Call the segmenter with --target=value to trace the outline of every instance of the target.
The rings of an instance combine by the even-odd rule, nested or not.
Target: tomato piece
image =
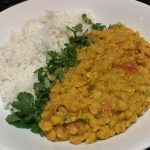
[[[88,38],[91,40],[94,40],[96,38],[94,34],[94,32],[93,34],[92,32],[88,34]]]
[[[72,126],[73,126],[77,129],[78,133],[82,134],[81,133],[83,132],[80,126],[80,123],[76,122],[74,122],[69,125]]]
[[[124,43],[123,41],[120,41],[115,44],[118,45],[120,47],[122,47]]]
[[[112,105],[108,103],[107,103],[103,105],[101,109],[102,114],[108,115],[112,115]]]
[[[136,65],[132,62],[128,62],[124,64],[123,63],[123,68],[126,73],[129,74],[136,74],[138,71]]]

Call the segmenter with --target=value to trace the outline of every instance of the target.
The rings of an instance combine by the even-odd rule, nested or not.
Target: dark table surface
[[[4,11],[3,10],[12,6],[16,4],[27,0],[0,0],[0,11]],[[148,5],[150,5],[150,0],[137,0],[144,3]],[[146,149],[149,150],[150,150],[150,148]]]
[[[0,0],[0,11],[1,11],[16,4],[27,0]],[[150,0],[137,0],[140,1],[146,4],[150,5]]]

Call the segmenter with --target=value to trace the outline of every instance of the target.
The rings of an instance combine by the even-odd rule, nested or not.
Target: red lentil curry
[[[70,69],[60,81],[54,85],[49,96],[50,101],[48,101],[41,116],[41,120],[39,124],[49,140],[54,141],[61,141],[68,140],[74,144],[79,144],[83,142],[90,143],[103,139],[106,139],[120,133],[125,132],[128,127],[138,119],[150,106],[150,44],[146,41],[136,32],[119,23],[103,31],[93,31],[88,34],[88,38],[94,42],[88,47],[84,47],[79,51],[77,56],[80,61],[79,65]]]

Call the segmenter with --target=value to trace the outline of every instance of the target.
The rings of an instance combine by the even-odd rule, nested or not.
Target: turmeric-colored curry
[[[74,144],[79,144],[83,142],[90,143],[103,139],[106,139],[115,135],[123,132],[143,114],[150,106],[150,44],[146,41],[138,33],[119,23],[103,31],[93,31],[87,35],[92,43],[89,47],[85,47],[79,50],[78,55],[79,65],[70,69],[65,75],[65,77],[55,84],[49,96],[49,100],[41,116],[41,120],[39,124],[41,128],[49,140],[54,141],[59,141],[68,140]]]

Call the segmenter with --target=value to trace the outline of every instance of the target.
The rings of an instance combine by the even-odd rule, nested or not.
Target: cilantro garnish
[[[68,26],[66,26],[67,28],[73,32],[74,36],[75,37],[76,37],[78,32],[82,32],[83,31],[82,26],[82,24],[77,24],[79,25],[74,26],[71,28]]]
[[[38,125],[38,122],[40,118],[40,111],[39,113],[38,108],[40,109],[40,107],[38,107],[37,106],[34,100],[34,98],[32,94],[26,92],[22,92],[18,94],[17,99],[17,100],[12,102],[13,109],[14,108],[18,110],[16,111],[15,111],[11,114],[7,116],[6,120],[8,123],[13,125],[19,128],[30,128],[34,133],[38,133],[42,134],[41,130]]]
[[[86,14],[82,14],[82,19],[83,19],[85,23],[90,24],[92,29],[101,31],[105,29],[107,27],[101,23],[93,23],[91,19],[87,18],[87,15]]]

